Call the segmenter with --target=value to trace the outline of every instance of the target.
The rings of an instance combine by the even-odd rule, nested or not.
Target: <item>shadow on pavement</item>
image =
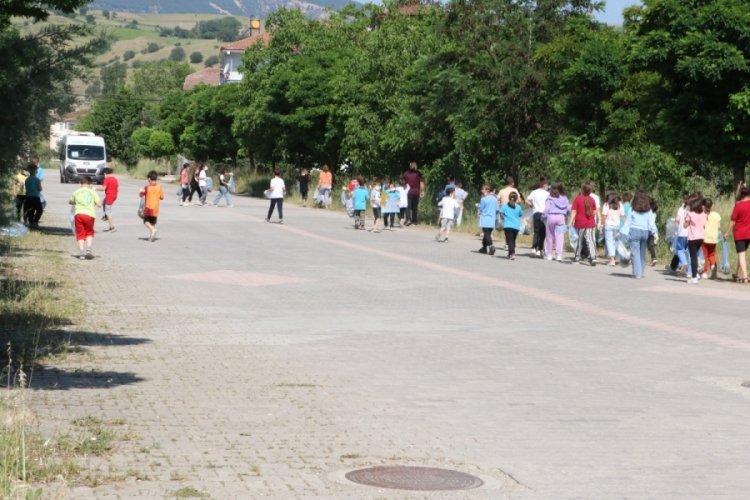
[[[37,367],[30,375],[28,387],[33,390],[60,390],[83,389],[102,389],[137,383],[146,380],[130,372],[100,371],[96,370],[74,369],[70,371],[58,368]]]
[[[60,236],[64,236],[69,237],[74,235],[70,226],[65,227],[43,226],[38,227],[40,228],[33,230],[46,235]]]

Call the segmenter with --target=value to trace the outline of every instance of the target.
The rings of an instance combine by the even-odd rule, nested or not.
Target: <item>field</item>
[[[215,40],[193,39],[184,39],[173,37],[160,37],[158,31],[158,26],[173,28],[178,26],[188,30],[194,27],[198,22],[214,19],[221,16],[210,14],[197,14],[193,13],[169,14],[117,13],[115,19],[103,17],[102,11],[90,10],[86,14],[94,16],[95,28],[104,30],[114,36],[115,40],[107,52],[97,57],[95,62],[98,66],[117,61],[122,62],[126,51],[132,50],[136,55],[126,62],[128,66],[128,76],[132,75],[134,63],[151,62],[169,58],[171,51],[178,46],[185,50],[187,63],[196,71],[205,67],[204,62],[190,64],[189,57],[193,52],[201,52],[204,60],[213,55],[219,55],[222,42]],[[61,24],[76,22],[86,22],[84,16],[79,15],[74,19],[53,15],[49,17],[48,23]],[[44,24],[32,24],[27,22],[19,25],[23,33],[35,31]],[[149,53],[142,53],[151,42],[159,45],[159,50]],[[248,25],[249,19],[240,19],[243,25]]]

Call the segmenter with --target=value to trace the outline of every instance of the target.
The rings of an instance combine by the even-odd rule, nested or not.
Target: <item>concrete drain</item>
[[[379,466],[351,471],[345,475],[348,480],[360,484],[384,488],[417,491],[443,491],[464,490],[477,488],[485,484],[480,478],[464,473],[451,470],[427,467],[405,466]]]

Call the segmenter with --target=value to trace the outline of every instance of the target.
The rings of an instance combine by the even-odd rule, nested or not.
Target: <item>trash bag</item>
[[[618,238],[616,244],[616,253],[619,258],[621,262],[629,262],[631,257],[631,252],[630,250],[622,239]]]
[[[722,237],[722,250],[720,266],[720,271],[725,274],[729,274],[731,272],[729,254],[729,244],[727,240]]]
[[[533,226],[533,208],[526,208],[523,212],[521,223],[521,229],[518,233],[527,235],[532,234]]]
[[[7,227],[0,228],[0,236],[15,238],[19,238],[24,236],[28,232],[28,228],[24,224],[16,222]]]
[[[230,193],[235,194],[236,192],[236,186],[234,178],[232,174],[230,174],[230,176],[228,184],[228,189]]]
[[[568,233],[569,243],[572,248],[575,248],[577,244],[579,236],[578,231],[572,226],[571,225],[568,229]]]
[[[677,223],[674,218],[670,218],[667,222],[665,228],[665,241],[667,242],[668,246],[672,247],[675,240],[676,240],[678,231],[678,227]]]

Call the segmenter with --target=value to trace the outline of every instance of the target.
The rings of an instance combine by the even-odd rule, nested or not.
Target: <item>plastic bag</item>
[[[525,234],[527,235],[532,233],[533,223],[532,221],[533,217],[533,208],[526,208],[523,212],[521,223],[521,230],[518,232],[521,234]]]
[[[720,266],[720,271],[725,274],[729,274],[731,272],[729,254],[729,244],[727,240],[722,237],[722,250]]]
[[[236,186],[235,181],[233,175],[230,174],[230,176],[228,184],[228,189],[230,193],[235,194],[236,192]]]
[[[578,232],[573,226],[569,226],[568,231],[569,243],[572,248],[575,248],[577,244],[578,240],[579,237]]]
[[[626,262],[630,260],[631,256],[631,252],[629,248],[625,244],[623,240],[618,238],[616,245],[616,253],[619,257],[622,262]]]
[[[675,240],[676,240],[678,231],[678,227],[677,223],[674,218],[670,218],[667,222],[665,228],[665,240],[670,247],[672,247]]]
[[[23,224],[16,222],[7,227],[0,228],[0,236],[16,238],[22,237],[28,232],[28,228]]]

